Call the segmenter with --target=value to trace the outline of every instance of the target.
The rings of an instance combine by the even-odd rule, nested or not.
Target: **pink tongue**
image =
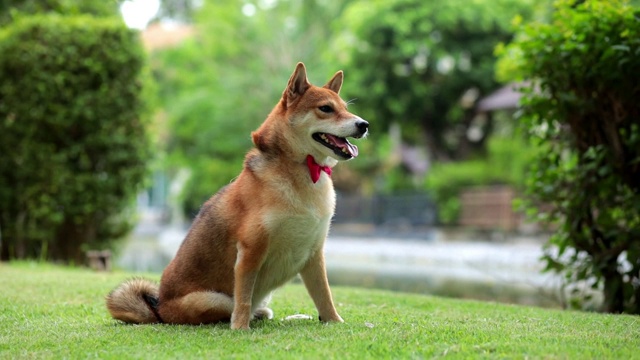
[[[334,145],[340,148],[344,149],[353,157],[357,157],[358,155],[358,147],[348,142],[346,139],[334,136],[330,134],[325,134],[325,135],[330,142]]]
[[[352,155],[350,156],[354,157],[354,158],[358,156],[358,150],[357,146],[350,144],[352,143],[347,142],[347,151]]]

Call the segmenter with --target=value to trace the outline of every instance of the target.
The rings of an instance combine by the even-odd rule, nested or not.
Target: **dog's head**
[[[339,94],[343,81],[343,72],[339,71],[322,87],[311,85],[307,79],[305,66],[299,62],[291,77],[279,103],[262,127],[253,133],[253,141],[260,150],[271,150],[275,148],[279,150],[289,152],[297,158],[303,158],[307,155],[312,155],[320,164],[332,166],[339,160],[348,160],[358,156],[358,148],[347,140],[348,137],[359,138],[367,135],[369,123],[347,110],[347,103],[340,98]]]

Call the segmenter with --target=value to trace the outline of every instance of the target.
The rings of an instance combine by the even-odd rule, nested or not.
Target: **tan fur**
[[[304,65],[299,63],[291,77],[280,101],[252,136],[255,147],[245,157],[244,168],[236,180],[221,190],[205,203],[175,257],[163,273],[159,291],[158,314],[163,322],[181,324],[200,324],[230,320],[233,329],[247,329],[252,318],[273,318],[273,313],[267,306],[273,290],[300,274],[317,309],[321,320],[343,322],[334,306],[326,275],[323,247],[335,206],[335,194],[331,178],[323,171],[317,183],[311,181],[306,162],[307,155],[312,155],[318,164],[331,167],[345,159],[311,137],[315,133],[325,133],[344,138],[365,136],[368,123],[347,111],[346,104],[338,95],[344,77],[340,70],[324,87],[315,87],[308,82]],[[152,319],[151,305],[142,298],[140,291],[149,291],[153,296],[155,289],[136,280],[135,285],[124,283],[107,297],[107,306],[113,317],[126,322],[157,322],[161,319]],[[321,111],[321,106],[331,106],[332,112]]]

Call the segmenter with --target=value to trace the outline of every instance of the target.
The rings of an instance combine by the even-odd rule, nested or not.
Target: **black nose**
[[[359,120],[356,124],[356,126],[360,132],[362,134],[366,133],[368,129],[369,125],[369,124],[367,121],[363,120]]]

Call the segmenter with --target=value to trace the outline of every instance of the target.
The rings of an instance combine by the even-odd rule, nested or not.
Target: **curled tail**
[[[140,278],[132,278],[121,284],[108,294],[106,298],[106,305],[113,318],[129,323],[136,323],[140,324],[149,323],[159,323],[163,321],[158,314],[157,310],[158,302],[159,286],[152,281]]]

